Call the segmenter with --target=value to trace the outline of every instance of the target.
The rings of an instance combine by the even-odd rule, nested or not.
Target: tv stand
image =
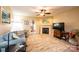
[[[66,41],[70,40],[69,39],[69,32],[61,31],[57,29],[54,29],[54,37],[65,40]]]
[[[61,39],[62,38],[62,34],[63,32],[57,29],[54,29],[54,37],[60,38]]]

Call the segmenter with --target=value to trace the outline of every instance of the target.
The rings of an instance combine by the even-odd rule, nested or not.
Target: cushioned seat
[[[12,33],[6,33],[2,35],[0,35],[0,48],[6,48],[8,45],[8,38],[9,40],[9,46],[12,45],[23,44],[21,43],[25,42],[25,37],[20,37],[13,39],[12,37]],[[8,37],[9,34],[9,39]]]

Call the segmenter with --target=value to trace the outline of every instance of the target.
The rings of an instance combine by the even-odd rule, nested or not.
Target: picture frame
[[[49,23],[48,18],[44,18],[42,21],[42,23],[46,24]]]
[[[28,20],[24,20],[24,24],[27,25],[29,25],[29,21]]]
[[[10,14],[6,9],[2,8],[2,23],[5,23],[10,24]]]

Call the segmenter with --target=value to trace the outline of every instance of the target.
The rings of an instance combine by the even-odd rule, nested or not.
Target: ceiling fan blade
[[[37,16],[41,15],[39,14],[35,15]]]
[[[41,12],[34,12],[39,14]]]
[[[50,12],[46,12],[48,13],[44,13],[47,14],[52,14]]]

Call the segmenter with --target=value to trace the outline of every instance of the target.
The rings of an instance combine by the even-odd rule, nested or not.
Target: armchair
[[[8,47],[9,48],[9,46],[14,45],[20,44],[19,45],[24,43],[25,41],[25,36],[24,35],[20,36],[17,38],[13,38],[13,32],[9,32],[7,33],[6,33],[2,35],[0,35],[0,50],[2,50],[2,51],[6,49]],[[9,49],[7,50],[9,51]]]

